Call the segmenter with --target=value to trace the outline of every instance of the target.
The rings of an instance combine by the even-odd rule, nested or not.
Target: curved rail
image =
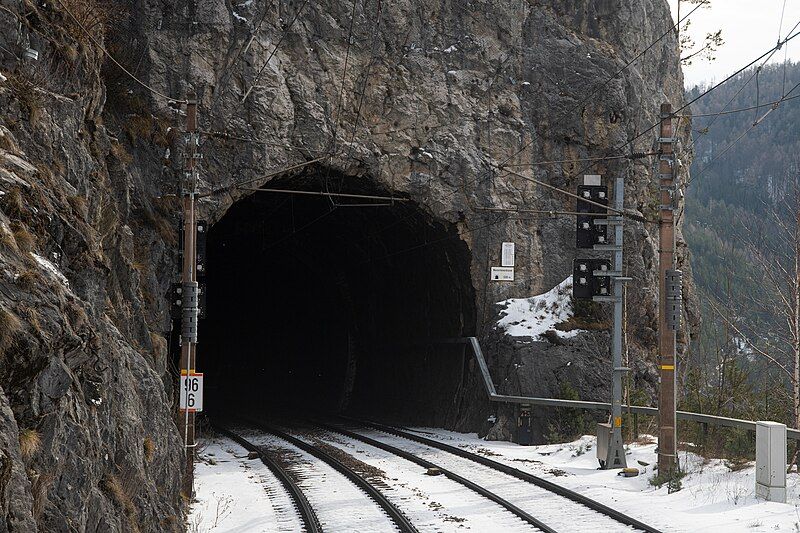
[[[445,476],[501,506],[523,520],[534,526],[545,533],[557,533],[556,531],[528,513],[494,493],[457,474],[399,448],[346,429],[314,420],[314,424],[331,432],[344,435],[352,439],[357,440],[395,455],[428,469],[437,469]]]
[[[302,440],[262,422],[247,418],[247,422],[264,431],[272,434],[288,442],[329,465],[344,476],[364,492],[383,509],[399,529],[404,533],[418,533],[417,529],[401,511],[377,489],[361,476],[336,458],[320,449]]]
[[[660,531],[619,511],[571,490],[529,473],[479,455],[468,452],[460,448],[431,439],[390,426],[354,418],[341,416],[340,418],[370,427],[386,433],[392,434],[448,452],[458,456],[478,463],[535,485],[541,488],[585,506],[616,521],[648,533],[661,533]]]
[[[214,428],[236,442],[250,452],[256,453],[261,461],[280,481],[292,498],[308,533],[322,533],[322,528],[314,510],[300,488],[283,468],[276,462],[259,448],[242,437],[225,427],[215,425]]]

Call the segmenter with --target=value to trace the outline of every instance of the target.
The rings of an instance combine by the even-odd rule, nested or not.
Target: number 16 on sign
[[[203,410],[203,373],[190,373],[187,375],[184,369],[181,378],[180,397],[179,401],[181,410],[188,410],[190,412],[198,412]]]

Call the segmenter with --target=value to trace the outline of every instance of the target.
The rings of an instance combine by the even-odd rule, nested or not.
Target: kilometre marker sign
[[[188,407],[189,412],[198,412],[203,410],[203,373],[193,373],[187,375],[185,369],[181,375],[180,398],[180,409],[185,411]]]

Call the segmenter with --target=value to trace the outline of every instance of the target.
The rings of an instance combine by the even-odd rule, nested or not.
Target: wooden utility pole
[[[181,192],[183,207],[183,257],[181,281],[181,348],[179,389],[186,387],[188,376],[194,374],[196,353],[198,310],[198,288],[196,270],[196,229],[195,202],[197,178],[196,162],[198,145],[197,126],[197,102],[195,93],[190,93],[187,98],[186,121],[186,147],[185,170],[181,185]],[[193,468],[195,449],[195,412],[186,405],[180,405],[178,415],[178,428],[184,441],[186,466],[183,487],[184,495],[191,498],[193,490]]]
[[[676,436],[676,332],[667,325],[667,272],[675,269],[675,218],[674,214],[675,176],[677,169],[673,146],[672,105],[664,102],[660,108],[661,121],[659,141],[660,151],[658,168],[659,196],[660,200],[659,219],[659,307],[658,320],[659,342],[659,370],[660,376],[658,466],[659,475],[671,476],[677,467]]]

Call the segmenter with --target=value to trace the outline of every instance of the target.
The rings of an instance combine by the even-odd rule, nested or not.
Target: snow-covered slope
[[[534,340],[542,340],[542,335],[549,330],[554,330],[559,337],[568,338],[577,335],[582,330],[562,331],[554,329],[555,325],[564,322],[573,315],[573,311],[571,295],[572,287],[572,275],[545,293],[528,298],[508,299],[497,303],[506,308],[501,311],[501,317],[497,323],[508,335],[518,337],[530,337]]]

